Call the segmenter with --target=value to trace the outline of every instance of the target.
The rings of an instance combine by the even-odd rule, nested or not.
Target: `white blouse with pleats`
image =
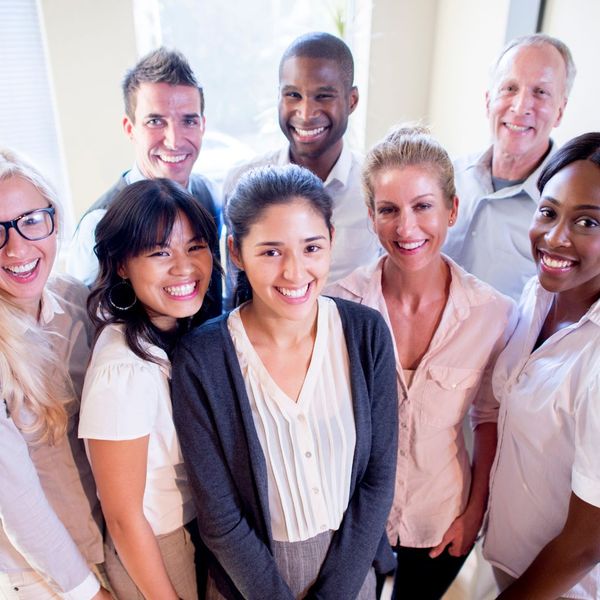
[[[228,325],[243,375],[257,433],[267,464],[270,515],[273,540],[294,542],[305,540],[327,530],[337,530],[349,501],[349,492],[356,436],[350,380],[349,360],[341,320],[335,303],[328,298],[320,297],[318,303],[317,332],[310,364],[297,402],[286,395],[272,379],[248,338],[238,309],[229,314]]]

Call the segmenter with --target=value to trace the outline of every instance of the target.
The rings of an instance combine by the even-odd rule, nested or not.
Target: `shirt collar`
[[[342,280],[335,284],[355,296],[359,298],[367,305],[372,306],[376,305],[375,299],[381,294],[381,283],[383,263],[387,255],[384,255],[370,265],[358,268]]]
[[[346,186],[348,181],[352,165],[352,152],[344,142],[340,156],[334,165],[323,185],[327,187],[335,182],[343,186]],[[292,163],[291,162],[288,145],[279,152],[277,159],[277,165],[282,166]]]
[[[493,146],[488,147],[484,152],[474,155],[473,159],[467,167],[467,170],[474,169],[478,171],[479,179],[482,185],[487,189],[485,193],[492,194],[496,197],[513,196],[522,192],[526,193],[529,198],[537,204],[539,197],[539,192],[537,188],[537,181],[541,172],[548,160],[557,150],[556,144],[550,138],[550,148],[545,158],[531,174],[523,182],[502,189],[494,192],[492,184],[492,176],[491,169],[493,154]]]
[[[537,301],[536,304],[542,307],[542,310],[547,314],[555,294],[544,289],[536,276],[535,287],[535,293]],[[596,325],[600,327],[600,298],[590,307],[585,315],[580,319],[579,324],[583,324],[587,319]]]
[[[53,320],[56,315],[63,314],[65,313],[58,299],[58,296],[46,287],[42,290],[40,317],[40,325],[45,326],[49,324]]]
[[[128,185],[135,183],[139,181],[146,180],[147,178],[141,171],[135,162],[132,169],[125,174],[125,180]],[[192,194],[192,175],[191,173],[186,188],[189,193]]]

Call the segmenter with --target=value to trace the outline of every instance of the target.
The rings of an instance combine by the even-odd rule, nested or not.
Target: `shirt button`
[[[400,453],[401,456],[404,457],[406,456],[406,454],[404,450],[401,450]]]
[[[315,487],[313,488],[312,489],[313,493],[316,495],[320,494],[319,493],[319,488]]]
[[[455,383],[451,384],[452,389],[456,389],[457,385],[458,384]]]
[[[308,450],[305,454],[306,459],[307,458],[311,458],[312,457],[312,453],[309,451]]]
[[[298,417],[298,420],[303,422],[304,420],[305,422],[305,416],[302,414],[301,413]]]
[[[407,424],[403,422],[401,424],[401,428],[403,429],[407,429]]]
[[[471,234],[474,238],[476,235],[476,231],[472,231]]]

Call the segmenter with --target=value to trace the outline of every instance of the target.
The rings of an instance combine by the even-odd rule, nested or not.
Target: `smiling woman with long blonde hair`
[[[0,150],[0,385],[6,408],[3,418],[3,453],[11,440],[16,462],[2,461],[2,478],[0,546],[0,591],[13,595],[16,588],[37,598],[58,598],[60,594],[77,593],[80,598],[107,597],[89,567],[103,560],[100,531],[96,522],[99,512],[91,472],[81,445],[75,435],[83,375],[90,353],[91,329],[85,310],[87,289],[73,280],[58,276],[49,278],[57,251],[57,232],[61,225],[61,210],[55,195],[42,176],[22,159],[8,150]]]

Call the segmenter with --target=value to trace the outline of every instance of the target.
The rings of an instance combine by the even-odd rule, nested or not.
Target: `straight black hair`
[[[288,204],[299,199],[306,201],[317,213],[321,215],[330,234],[333,230],[332,219],[332,202],[320,179],[308,169],[295,165],[269,166],[251,170],[240,179],[228,201],[226,213],[229,234],[232,236],[235,248],[239,250],[243,239],[248,233],[251,226],[259,221],[265,210],[274,205]],[[252,298],[252,292],[244,271],[239,271],[234,296],[235,307]]]
[[[576,137],[564,144],[549,160],[543,169],[537,183],[538,190],[542,193],[544,188],[550,179],[560,171],[572,163],[581,160],[588,160],[600,167],[600,132],[589,132]]]

